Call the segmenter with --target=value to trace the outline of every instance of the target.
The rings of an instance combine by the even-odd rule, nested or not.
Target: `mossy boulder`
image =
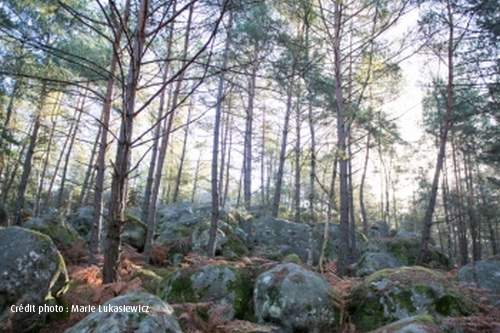
[[[25,222],[24,227],[33,230],[38,231],[49,236],[54,242],[58,249],[70,249],[77,240],[83,240],[73,226],[67,222],[65,218],[56,211],[51,212],[39,217],[33,218]]]
[[[251,316],[251,309],[249,305],[252,293],[251,275],[246,271],[240,269],[227,266],[209,265],[198,267],[190,267],[180,270],[163,280],[160,285],[159,294],[161,298],[171,303],[184,303],[213,302],[213,307],[221,307],[221,316],[227,319],[231,319],[236,318],[241,319]]]
[[[253,300],[254,300],[255,315],[260,323],[271,323],[279,325],[286,332],[335,332],[339,327],[340,320],[339,299],[326,280],[317,274],[292,263],[278,265],[274,268],[261,274],[255,283]]]
[[[125,243],[130,245],[139,251],[143,251],[145,245],[147,230],[147,225],[134,216],[130,214],[126,216],[126,223],[122,235],[122,241]]]
[[[467,265],[463,267],[458,271],[457,280],[461,282],[471,283],[475,284],[478,288],[488,290],[488,300],[496,307],[500,308],[500,260],[481,260]]]
[[[366,249],[358,261],[355,273],[359,276],[365,276],[385,268],[396,268],[404,266],[410,266],[415,265],[418,255],[420,247],[420,243],[419,239],[413,238],[402,238],[392,237],[390,238],[381,238],[370,241]],[[451,265],[447,256],[432,246],[430,246],[424,258],[423,263],[434,268],[451,269]]]
[[[68,280],[68,276],[64,260],[49,236],[39,232],[18,227],[0,228],[0,332],[8,331],[9,326],[13,332],[28,332],[44,322],[52,314],[48,312],[39,312],[39,306],[45,305],[50,299],[57,298],[65,292]],[[34,308],[29,310],[11,312],[11,305],[17,306],[22,304],[25,308],[28,304]]]
[[[367,277],[360,283],[351,289],[351,301],[348,311],[351,315],[351,319],[359,331],[370,331],[399,320],[422,314],[427,314],[435,318],[466,315],[477,312],[477,308],[471,300],[461,293],[457,285],[447,280],[445,276],[436,271],[417,266],[394,269],[387,269],[379,271]]]
[[[397,333],[439,333],[443,332],[443,328],[440,322],[436,319],[429,315],[419,315],[411,317],[405,318],[392,323],[370,332],[371,333],[386,333],[390,332]]]
[[[177,319],[174,314],[173,308],[168,304],[164,302],[156,296],[147,293],[139,292],[135,292],[113,298],[100,307],[100,311],[95,311],[91,313],[81,321],[72,327],[66,330],[65,333],[100,333],[145,332],[157,332],[182,333]]]
[[[253,253],[266,254],[267,249],[274,249],[283,256],[294,254],[298,255],[302,262],[307,262],[308,254],[310,246],[309,241],[311,227],[307,225],[271,218],[262,218],[253,222],[252,228],[253,232],[251,241]],[[342,244],[339,225],[329,224],[328,232],[328,241],[326,253],[327,259],[334,259],[339,257],[339,250]],[[325,223],[317,223],[312,227],[313,245],[313,263],[317,264],[319,260],[324,235]],[[361,234],[357,232],[356,237],[356,243],[358,250],[362,251],[366,242],[366,238]]]

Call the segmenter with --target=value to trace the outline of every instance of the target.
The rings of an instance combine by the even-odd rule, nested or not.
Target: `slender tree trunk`
[[[457,160],[457,153],[456,148],[453,137],[451,141],[452,149],[452,154],[454,169],[454,173],[457,196],[456,198],[457,202],[455,210],[456,210],[457,221],[458,243],[459,249],[460,265],[466,265],[468,262],[468,249],[467,230],[465,225],[464,216],[464,208],[462,202],[463,192],[461,182],[461,173],[460,166]]]
[[[492,221],[493,222],[495,218],[493,214],[492,215],[493,209],[488,203],[486,196],[486,192],[484,186],[484,182],[478,165],[476,163],[476,172],[478,176],[478,181],[480,193],[481,201],[481,209],[484,213],[485,218],[487,222],[488,234],[489,241],[491,246],[492,254],[494,256],[498,254],[497,242],[496,239],[495,232]]]
[[[371,133],[371,120],[369,120],[369,124],[368,129],[366,141],[366,150],[364,162],[363,166],[363,170],[361,178],[359,192],[359,196],[360,210],[363,222],[363,232],[366,236],[368,233],[368,222],[365,204],[364,201],[364,188],[366,177],[368,166],[370,149]]]
[[[325,225],[319,262],[319,269],[322,274],[323,272],[323,266],[325,262],[326,254],[326,250],[328,245],[329,239],[329,226],[332,220],[332,213],[334,208],[335,190],[336,177],[337,173],[338,157],[336,156],[333,164],[332,171],[330,186],[330,190],[328,192],[328,200],[327,219]]]
[[[131,55],[128,75],[124,95],[124,103],[120,133],[113,172],[109,210],[109,215],[108,230],[106,238],[103,272],[103,283],[107,283],[116,282],[119,277],[119,265],[120,257],[121,235],[125,222],[125,211],[127,192],[127,183],[130,170],[132,143],[132,135],[135,112],[135,101],[139,79],[144,46],[145,42],[145,33],[148,14],[149,0],[141,0],[138,9],[138,19],[131,51]]]
[[[300,138],[301,134],[301,120],[302,122],[300,111],[300,93],[297,97],[296,114],[296,122],[295,127],[296,133],[295,156],[295,176],[294,183],[295,187],[294,196],[294,200],[295,222],[297,223],[301,223],[301,167],[300,163],[301,147],[301,142]]]
[[[41,117],[42,111],[45,105],[47,94],[47,82],[43,80],[41,90],[40,99],[35,116],[34,124],[30,138],[30,141],[23,165],[23,172],[19,183],[17,200],[14,215],[13,224],[22,227],[24,215],[24,206],[25,198],[29,177],[31,173],[32,163],[33,157],[35,153],[35,148],[38,140],[40,125],[41,127]]]
[[[151,198],[147,223],[147,232],[144,250],[143,254],[145,262],[149,262],[151,253],[151,249],[156,221],[158,199],[158,195],[162,178],[163,168],[166,154],[169,143],[170,135],[178,106],[178,100],[185,74],[184,70],[180,75],[176,85],[172,100],[170,113],[167,124],[162,136],[162,141],[160,147],[158,162],[155,179],[153,186],[153,190]],[[184,63],[187,59],[187,54],[188,50],[194,5],[192,5],[189,10],[189,14],[184,39],[184,46],[182,58]]]
[[[341,23],[341,1],[337,0],[334,5],[334,54],[335,88],[335,92],[337,115],[337,149],[339,169],[340,191],[340,232],[341,242],[340,255],[338,267],[338,274],[342,277],[347,274],[348,261],[350,257],[349,232],[349,200],[348,177],[348,156],[346,140],[347,136],[346,130],[342,80],[341,32],[342,21]]]
[[[78,201],[77,207],[82,207],[87,201],[88,191],[91,183],[90,180],[94,170],[95,170],[94,159],[97,153],[97,148],[98,148],[101,135],[103,127],[99,126],[95,141],[90,155],[90,159],[87,168],[82,186],[82,189]]]
[[[183,168],[187,149],[187,144],[189,133],[189,125],[191,120],[191,116],[192,106],[191,104],[188,109],[188,111],[185,130],[183,144],[181,154],[178,171],[176,179],[175,187],[174,191],[173,202],[177,202],[178,198],[180,185],[181,181],[181,177],[183,172]]]
[[[158,157],[160,141],[163,140],[162,131],[162,124],[167,121],[168,116],[163,122],[164,117],[165,101],[166,93],[167,89],[166,84],[168,78],[170,66],[170,57],[171,57],[174,33],[175,20],[170,24],[169,31],[169,37],[167,45],[166,58],[167,59],[164,64],[162,79],[162,84],[163,88],[160,94],[159,103],[159,107],[157,117],[157,121],[154,132],[155,138],[153,144],[152,153],[148,173],[142,206],[141,220],[145,222],[149,221],[149,216],[153,184],[155,179],[156,165],[158,161]],[[172,5],[173,7],[173,13],[175,16],[177,2],[178,1],[174,0]]]
[[[294,54],[291,67],[291,73],[289,85],[287,91],[287,100],[284,121],[279,161],[273,205],[272,213],[272,217],[277,218],[278,216],[281,198],[282,186],[283,184],[284,168],[286,156],[286,148],[288,140],[289,122],[292,110],[292,102],[294,86],[296,68],[296,55]]]
[[[201,153],[198,157],[197,164],[196,162],[196,167],[193,184],[193,188],[191,198],[191,203],[194,203],[198,185],[199,174],[201,161]]]
[[[477,218],[475,211],[475,206],[473,190],[473,180],[472,171],[470,167],[471,162],[469,157],[463,151],[464,159],[463,157],[465,179],[467,195],[467,211],[469,219],[469,224],[471,236],[472,244],[472,260],[475,262],[481,260],[479,236]]]
[[[437,159],[430,197],[423,223],[422,237],[419,252],[416,263],[417,265],[421,265],[427,251],[432,225],[432,219],[436,202],[440,174],[442,167],[445,153],[447,138],[451,122],[451,117],[453,106],[453,87],[454,79],[453,72],[454,68],[453,63],[454,41],[454,27],[453,16],[450,1],[447,0],[447,9],[449,33],[448,44],[448,71],[447,94],[447,101],[445,117],[443,121],[443,130],[440,142],[440,147]]]
[[[219,206],[220,202],[218,188],[218,157],[219,145],[220,127],[224,89],[224,81],[229,59],[229,51],[232,40],[233,12],[233,5],[230,1],[230,12],[228,26],[227,28],[226,41],[221,70],[219,77],[217,100],[215,115],[212,156],[211,175],[212,207],[211,226],[209,234],[209,240],[207,254],[210,257],[215,257],[216,251],[216,239],[218,227],[219,211]]]
[[[44,181],[49,163],[50,163],[50,155],[52,151],[52,145],[54,137],[55,130],[57,122],[57,109],[60,103],[60,99],[61,93],[59,92],[56,98],[52,112],[52,126],[49,135],[47,146],[46,154],[44,164],[43,162],[42,172],[40,176],[40,180],[39,185],[35,199],[35,205],[33,214],[35,217],[39,216],[40,210],[40,203],[43,191]]]
[[[66,155],[61,178],[61,183],[59,191],[59,194],[56,206],[59,209],[61,209],[63,201],[64,192],[66,180],[67,172],[69,165],[71,155],[74,144],[80,123],[82,114],[85,106],[86,94],[86,90],[81,99],[81,103],[79,106],[78,103],[76,108],[74,118],[77,118],[71,120],[71,125],[68,133],[71,137]],[[72,201],[68,197],[69,202]]]

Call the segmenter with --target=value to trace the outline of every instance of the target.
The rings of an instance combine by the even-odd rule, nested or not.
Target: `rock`
[[[425,315],[420,315],[406,318],[402,319],[373,331],[369,333],[434,333],[439,333],[443,332],[443,328],[440,325],[436,319],[431,316],[423,314]]]
[[[47,235],[54,241],[59,250],[68,249],[78,240],[82,239],[76,230],[59,214],[57,210],[46,211],[42,216],[30,219],[25,222],[24,226],[29,229],[38,231]]]
[[[451,283],[440,273],[421,267],[416,266],[394,269],[388,269],[377,272],[369,276],[362,282],[352,288],[350,297],[351,301],[348,310],[352,321],[360,332],[374,330],[396,321],[421,314],[427,314],[435,318],[466,315],[479,311],[474,303],[461,292],[458,285]]]
[[[67,217],[68,221],[79,234],[82,238],[88,239],[89,234],[90,234],[93,216],[93,207],[89,206],[84,206],[86,207],[81,207],[76,210],[76,212],[71,214]]]
[[[166,224],[175,224],[192,225],[197,223],[201,221],[200,217],[195,214],[191,205],[188,201],[180,201],[167,205],[161,205],[158,207],[157,218],[157,224],[160,226]]]
[[[252,239],[253,253],[268,254],[269,259],[276,260],[281,258],[290,254],[294,254],[298,255],[302,262],[307,262],[309,247],[309,232],[310,228],[308,225],[295,223],[271,218],[265,218],[254,221],[252,228],[254,232]],[[326,255],[327,259],[334,259],[339,257],[339,249],[341,245],[340,229],[338,225],[329,224],[329,243],[327,247]],[[325,223],[316,223],[313,228],[313,261],[315,265],[318,262],[323,239]],[[357,234],[357,245],[358,251],[363,251],[365,240],[361,234]]]
[[[41,320],[43,321],[47,313],[39,313],[38,307],[44,305],[47,299],[60,296],[64,293],[68,278],[65,264],[61,255],[50,238],[42,233],[18,227],[0,228],[0,331],[6,331],[9,326],[13,332],[26,332],[34,329]],[[35,310],[27,312],[11,312],[11,305],[33,305]]]
[[[370,226],[368,231],[368,235],[367,235],[369,239],[385,238],[390,236],[390,233],[391,227],[387,222],[379,220],[374,223]]]
[[[122,236],[122,241],[125,243],[130,245],[135,248],[139,251],[143,251],[145,245],[147,230],[147,225],[143,222],[131,215],[127,215],[126,220],[126,224],[123,231]]]
[[[488,298],[492,305],[500,308],[500,260],[481,260],[467,265],[461,268],[458,272],[457,278],[459,282],[474,283],[479,289],[488,289]]]
[[[116,297],[107,302],[101,306],[102,312],[96,311],[91,313],[81,321],[72,327],[66,330],[65,333],[110,333],[133,332],[142,333],[157,332],[180,333],[182,332],[172,307],[157,297],[151,294],[140,292],[134,292],[128,294]],[[117,307],[123,307],[125,306],[136,307],[140,306],[139,312],[125,311],[116,312]],[[104,309],[110,309],[114,311],[104,312]]]
[[[356,274],[360,276],[366,273],[368,274],[373,273],[372,269],[377,268],[376,264],[366,260],[367,253],[385,253],[386,259],[391,260],[387,264],[390,269],[391,265],[395,265],[399,262],[403,266],[410,266],[415,265],[420,246],[420,242],[418,239],[410,238],[380,238],[370,241],[366,249],[366,253],[359,259],[357,268],[359,272]],[[430,246],[424,258],[423,263],[436,268],[451,269],[451,265],[447,256],[434,247]],[[369,259],[382,259],[382,256],[373,256]],[[370,267],[362,264],[374,264]],[[384,263],[379,263],[381,269],[383,264]],[[388,259],[389,255],[394,259]]]
[[[388,268],[396,268],[404,266],[404,264],[392,256],[387,253],[381,252],[374,253],[372,252],[365,252],[360,258],[356,266],[356,276],[364,276],[369,275],[377,271]]]
[[[7,210],[2,206],[0,204],[0,227],[8,227],[9,225],[9,218]]]
[[[325,279],[317,274],[302,268],[296,264],[288,263],[278,265],[274,268],[262,274],[258,277],[254,287],[254,301],[255,315],[260,323],[268,322],[276,324],[282,327],[284,332],[334,332],[338,329],[340,313],[338,306],[338,298]]]
[[[249,311],[249,303],[251,299],[252,286],[246,272],[233,268],[225,266],[206,265],[199,267],[191,267],[180,270],[163,280],[160,286],[160,297],[165,300],[171,303],[181,303],[214,302],[212,308],[217,307],[221,308],[221,316],[226,319],[231,319],[235,318],[242,319]]]

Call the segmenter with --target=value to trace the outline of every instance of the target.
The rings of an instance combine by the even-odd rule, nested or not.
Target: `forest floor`
[[[102,256],[99,260],[98,265],[88,265],[86,256],[79,256],[79,260],[75,261],[71,259],[67,267],[71,285],[68,291],[62,298],[68,304],[97,306],[117,296],[136,291],[146,291],[142,280],[138,277],[134,277],[134,273],[145,268],[159,268],[145,264],[142,260],[142,255],[128,247],[124,253],[120,268],[121,279],[118,283],[102,284]],[[171,304],[177,315],[181,327],[184,333],[216,333],[271,332],[273,327],[240,320],[226,321],[216,314],[211,316],[207,321],[202,320],[196,313],[197,308],[210,306],[210,303],[190,303],[186,304]],[[448,327],[457,328],[457,331],[471,333],[490,333],[500,332],[500,309],[488,305],[485,291],[464,285],[463,292],[469,294],[479,301],[478,305],[480,312],[473,316],[446,318],[442,320]],[[356,277],[339,278],[336,273],[336,262],[329,262],[324,268],[322,275],[342,298],[341,311],[346,308],[349,291],[361,279]],[[67,317],[52,322],[39,331],[43,333],[60,333],[74,325],[85,317],[88,313],[72,313]],[[184,266],[214,264],[223,264],[227,262],[223,259],[212,259],[197,255],[189,255]],[[349,320],[349,316],[343,313],[344,321],[340,333],[356,333],[356,327]],[[264,265],[269,265],[273,262],[260,258],[244,258],[239,262],[232,262],[233,265],[245,265],[255,260]],[[440,271],[450,280],[455,278],[458,271],[454,270],[449,272]]]

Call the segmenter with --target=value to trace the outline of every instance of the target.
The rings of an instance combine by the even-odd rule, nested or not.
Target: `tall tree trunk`
[[[366,177],[368,166],[370,149],[371,133],[371,118],[370,116],[367,135],[365,148],[366,150],[364,162],[363,166],[363,170],[361,178],[359,192],[359,196],[360,210],[363,222],[362,221],[363,227],[363,232],[366,236],[368,233],[368,222],[365,204],[364,199],[364,189]]]
[[[158,161],[149,210],[147,225],[147,231],[145,245],[143,254],[145,262],[149,262],[151,253],[151,249],[156,221],[158,199],[158,195],[162,178],[163,168],[173,124],[177,109],[179,106],[178,101],[185,74],[185,70],[183,70],[178,79],[172,99],[170,114],[166,127],[163,132]],[[187,59],[187,55],[190,37],[191,25],[194,7],[194,5],[192,5],[189,10],[189,14],[184,39],[184,45],[182,58],[184,63]]]
[[[216,251],[216,239],[218,227],[219,211],[219,206],[220,202],[218,188],[218,157],[219,145],[220,127],[224,89],[224,80],[229,58],[229,51],[232,40],[233,12],[233,3],[229,0],[225,2],[225,7],[229,1],[230,3],[230,12],[228,25],[227,29],[226,40],[221,71],[219,78],[216,109],[215,114],[212,157],[211,174],[212,208],[211,225],[209,235],[209,240],[207,254],[210,257],[215,257]]]
[[[44,181],[49,163],[50,163],[50,156],[52,151],[52,147],[56,125],[57,125],[57,110],[60,104],[60,100],[61,92],[59,92],[55,100],[54,105],[52,112],[52,126],[50,130],[47,146],[46,154],[41,173],[40,178],[39,186],[35,198],[35,205],[33,214],[35,217],[39,216],[40,210],[40,203],[43,191]]]
[[[493,222],[495,218],[494,216],[492,207],[489,204],[486,197],[486,192],[484,186],[484,182],[478,165],[476,163],[476,172],[478,176],[478,180],[481,200],[481,209],[484,213],[485,218],[487,222],[488,236],[491,248],[492,254],[494,256],[498,254],[497,242],[496,240],[495,231],[493,226]]]
[[[467,156],[466,152],[463,152],[463,156],[464,170],[466,187],[467,195],[466,193],[467,201],[467,211],[469,219],[469,224],[472,243],[472,260],[475,262],[481,260],[480,245],[479,239],[480,237],[476,214],[475,210],[475,206],[473,190],[473,178],[470,157]]]
[[[67,173],[68,168],[72,151],[80,123],[82,114],[84,109],[86,97],[86,90],[83,95],[84,96],[80,95],[81,103],[76,107],[75,114],[71,122],[70,128],[68,133],[71,137],[66,155],[62,173],[61,178],[61,183],[59,191],[59,194],[56,206],[59,210],[62,208],[64,192]],[[68,197],[69,202],[72,201]]]
[[[181,180],[187,147],[187,143],[189,134],[189,125],[191,121],[191,118],[192,104],[190,104],[188,110],[188,111],[185,130],[184,135],[183,144],[180,159],[177,175],[175,185],[174,193],[173,198],[173,202],[177,202],[178,198]]]
[[[289,122],[292,110],[292,104],[296,70],[296,60],[297,55],[294,53],[291,68],[291,72],[290,79],[287,91],[287,98],[285,115],[284,120],[283,131],[281,141],[281,147],[280,152],[278,169],[275,188],[272,213],[272,217],[277,218],[279,211],[283,181],[284,173],[284,168],[286,157],[286,147],[288,142]]]
[[[442,167],[445,153],[447,138],[450,126],[453,106],[453,87],[454,79],[453,72],[454,68],[453,64],[454,40],[454,26],[452,10],[450,0],[447,0],[447,10],[449,34],[448,39],[448,70],[447,93],[446,113],[443,122],[443,130],[440,142],[440,147],[437,159],[429,201],[423,223],[422,237],[416,264],[421,265],[427,251],[432,225],[432,219],[436,202],[440,174]]]
[[[133,42],[129,67],[129,71],[124,94],[124,104],[122,114],[121,126],[113,172],[109,210],[109,219],[105,247],[103,273],[103,283],[107,283],[116,282],[119,277],[119,265],[120,257],[121,235],[125,222],[125,211],[127,192],[127,185],[130,169],[132,146],[132,135],[135,112],[135,101],[139,79],[144,46],[145,42],[145,33],[148,14],[149,0],[141,0],[138,9],[138,19]]]
[[[43,80],[41,91],[39,104],[35,115],[34,124],[30,137],[30,141],[23,165],[23,172],[19,183],[17,200],[14,215],[13,224],[22,227],[24,215],[24,205],[26,192],[31,171],[33,157],[35,153],[35,148],[38,140],[40,125],[41,127],[41,117],[42,111],[45,105],[47,94],[47,82]]]
[[[254,107],[254,103],[256,87],[256,79],[259,66],[259,43],[257,39],[254,44],[254,50],[252,64],[252,71],[249,83],[249,97],[246,115],[245,135],[244,144],[244,193],[245,209],[249,212],[251,207],[252,177],[252,149],[253,127]]]
[[[163,138],[162,133],[162,124],[167,121],[168,117],[164,117],[164,113],[165,105],[170,105],[165,103],[166,92],[167,90],[166,83],[168,79],[173,42],[175,21],[173,21],[169,27],[169,35],[166,53],[166,60],[164,64],[162,79],[162,89],[159,100],[159,106],[156,123],[154,131],[155,138],[153,143],[152,152],[148,173],[142,206],[141,220],[145,222],[149,221],[149,216],[153,184],[155,179],[156,166],[158,161],[158,157],[160,142]],[[177,2],[178,1],[174,0],[172,5],[173,7],[173,15],[175,15]]]
[[[339,264],[338,265],[338,274],[342,277],[347,274],[347,267],[349,263],[350,254],[349,235],[349,201],[348,174],[348,159],[349,159],[346,142],[347,138],[345,119],[342,79],[341,33],[342,29],[341,10],[341,1],[337,0],[334,5],[334,61],[335,83],[335,92],[337,116],[337,149],[339,169],[340,191],[340,233],[341,240]]]
[[[196,194],[198,185],[199,174],[201,161],[201,153],[198,157],[196,165],[195,173],[194,175],[193,188],[191,196],[191,203],[194,203],[195,201]]]
[[[467,230],[465,225],[464,214],[464,209],[462,201],[463,193],[461,182],[461,172],[460,165],[458,162],[456,148],[453,137],[451,141],[452,149],[452,156],[454,168],[454,175],[457,194],[457,202],[455,206],[456,213],[455,214],[457,217],[457,224],[458,240],[460,265],[465,266],[468,262],[468,247]]]
[[[86,203],[90,185],[91,176],[95,170],[94,159],[96,155],[102,131],[102,127],[98,125],[98,130],[93,146],[90,156],[90,159],[87,166],[87,171],[86,171],[80,194],[78,201],[77,207],[82,207]]]

